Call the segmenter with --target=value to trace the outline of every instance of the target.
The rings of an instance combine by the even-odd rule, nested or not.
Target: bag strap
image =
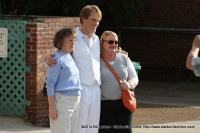
[[[105,63],[105,64],[112,73],[118,82],[120,85],[121,83],[121,81],[118,75],[112,67],[108,62],[103,56],[101,53],[101,58]]]

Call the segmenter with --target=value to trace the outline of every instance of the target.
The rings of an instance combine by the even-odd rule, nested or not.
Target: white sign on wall
[[[0,28],[0,57],[7,57],[7,51],[8,37],[8,32],[7,28]]]

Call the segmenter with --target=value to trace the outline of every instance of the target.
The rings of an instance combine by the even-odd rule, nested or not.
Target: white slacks
[[[69,96],[63,95],[59,93],[56,93],[55,96],[55,100],[56,108],[58,115],[56,120],[50,120],[50,123],[51,133],[77,133],[78,125],[79,114],[80,106],[80,100],[81,96]]]
[[[79,116],[78,133],[98,133],[98,129],[100,116],[100,97],[101,93],[99,85],[92,86],[82,85],[82,90],[83,88],[81,95],[80,115]]]

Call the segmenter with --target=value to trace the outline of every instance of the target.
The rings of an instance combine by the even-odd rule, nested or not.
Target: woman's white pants
[[[58,115],[56,120],[50,120],[50,123],[51,133],[77,133],[78,125],[79,114],[80,106],[80,100],[81,96],[69,96],[63,95],[59,93],[56,93],[55,96],[55,102]]]

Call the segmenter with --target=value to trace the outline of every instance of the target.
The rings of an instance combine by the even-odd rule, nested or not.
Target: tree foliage
[[[79,16],[79,13],[83,6],[90,4],[94,4],[99,6],[102,11],[103,15],[102,25],[110,25],[115,26],[122,25],[129,26],[134,25],[135,19],[138,12],[141,6],[142,0],[0,0],[0,14],[7,15],[31,15],[52,16]]]

